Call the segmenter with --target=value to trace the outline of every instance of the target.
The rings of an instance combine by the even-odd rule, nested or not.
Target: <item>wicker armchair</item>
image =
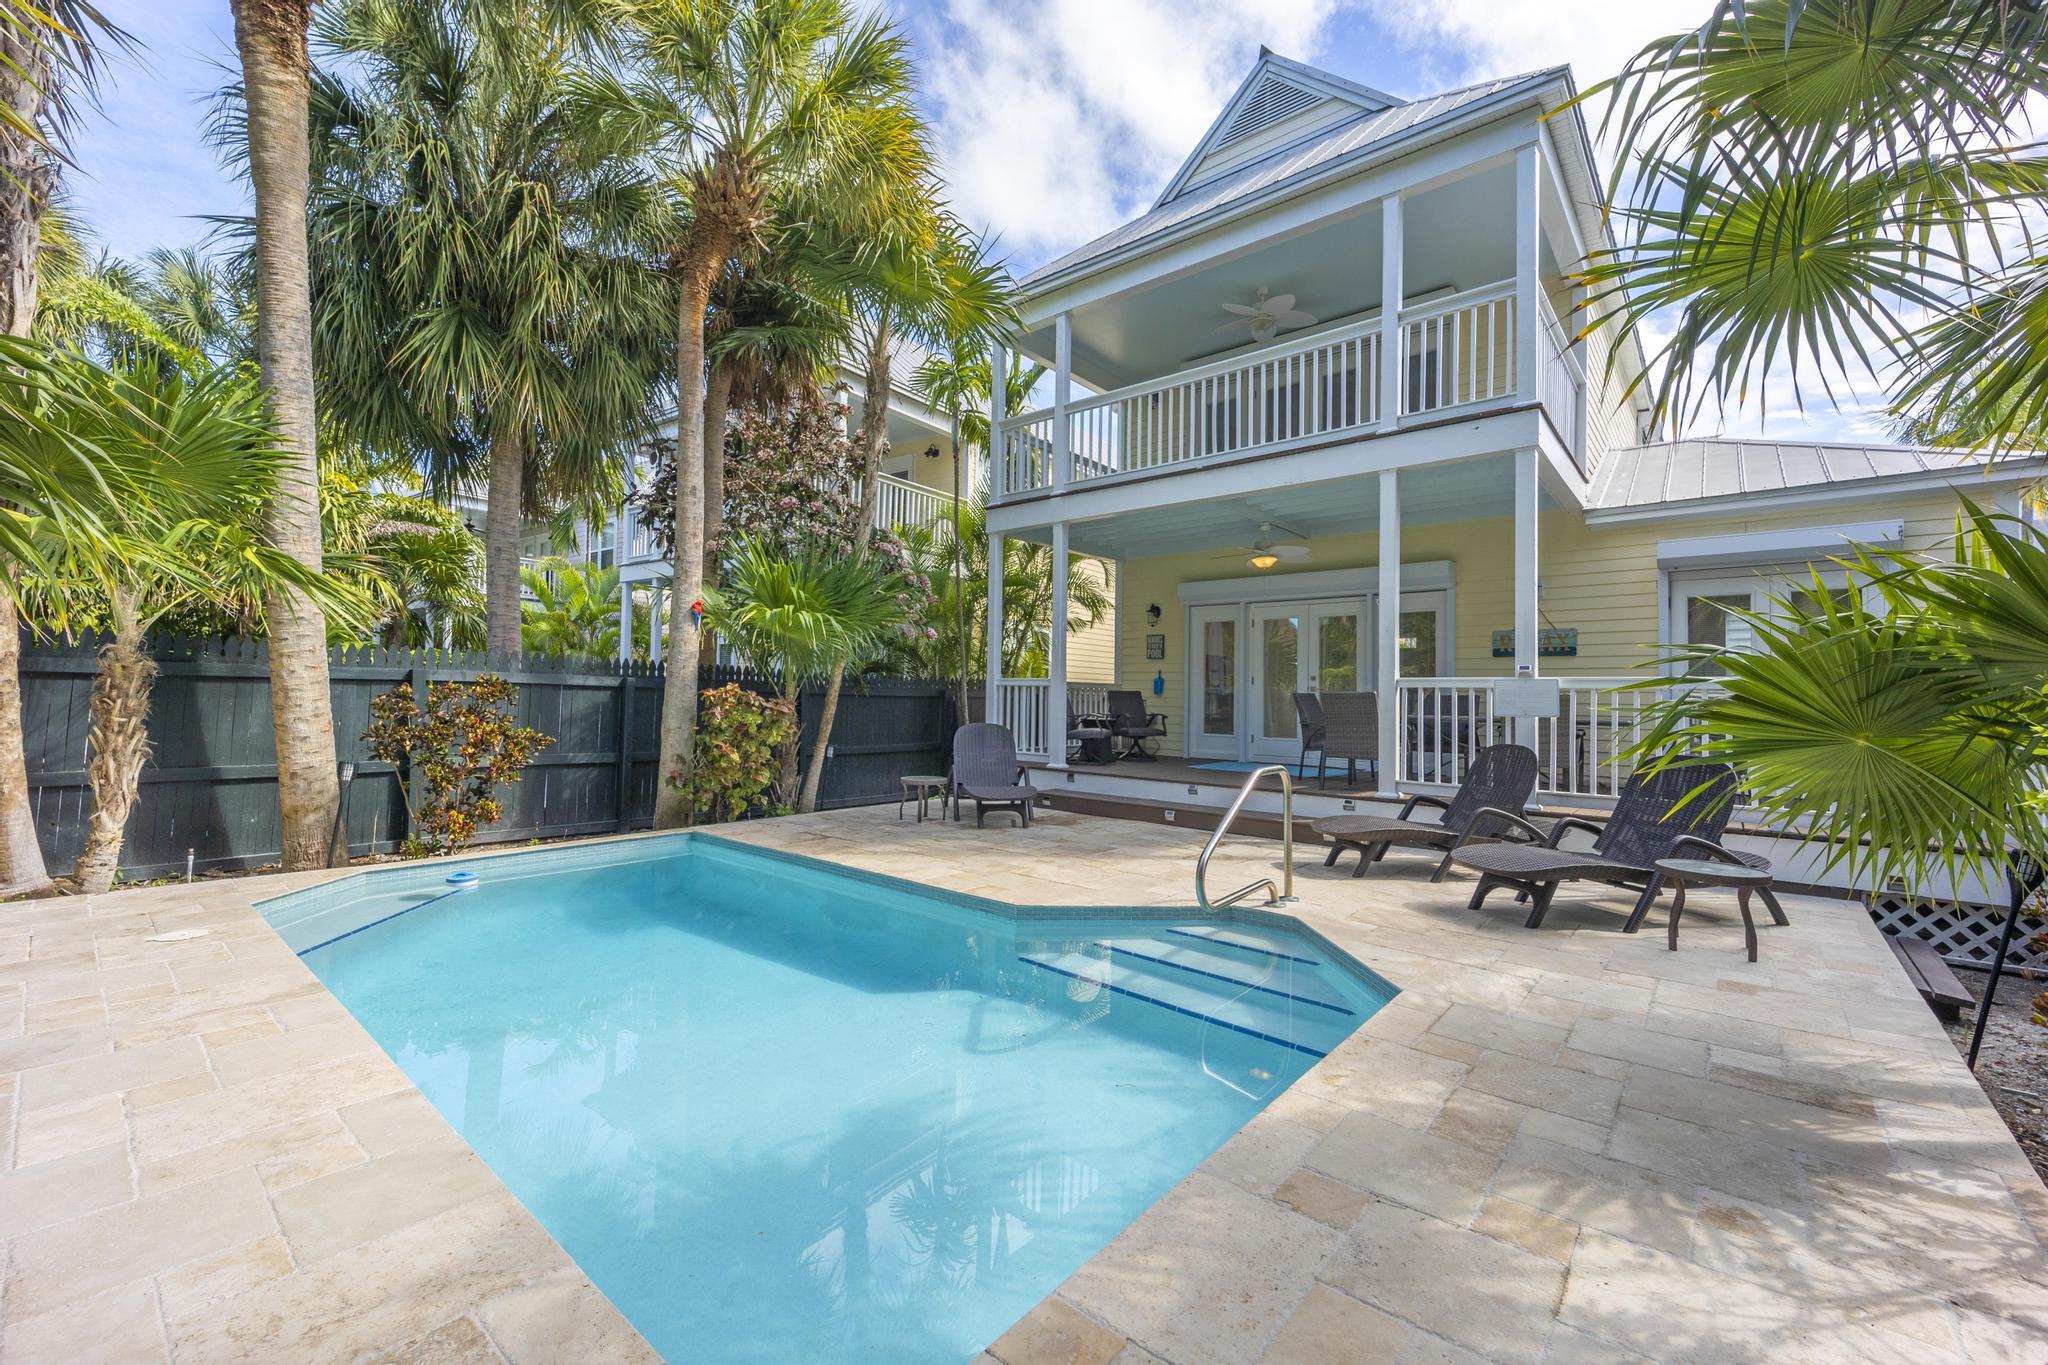
[[[1326,727],[1326,721],[1320,698],[1315,693],[1296,692],[1292,694],[1301,736],[1301,751],[1298,767],[1298,780],[1306,781],[1306,757],[1309,751],[1322,751]]]
[[[1379,757],[1379,720],[1377,692],[1329,692],[1321,695],[1320,702],[1324,725],[1319,760],[1318,787],[1325,787],[1328,764],[1339,759],[1347,763],[1347,785],[1356,785],[1358,762],[1372,763],[1376,776]]]

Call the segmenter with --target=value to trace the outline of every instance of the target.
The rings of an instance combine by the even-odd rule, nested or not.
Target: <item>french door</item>
[[[1252,605],[1249,609],[1247,757],[1254,760],[1290,761],[1299,755],[1300,733],[1294,698],[1297,692],[1354,691],[1371,675],[1367,646],[1372,634],[1367,598],[1356,598]]]

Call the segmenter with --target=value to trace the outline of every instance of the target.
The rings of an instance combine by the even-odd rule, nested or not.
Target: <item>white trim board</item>
[[[1854,543],[1894,548],[1904,543],[1904,520],[1894,518],[1886,520],[1690,538],[1660,540],[1657,544],[1657,562],[1661,569],[1676,569],[1790,562],[1839,554]]]
[[[1377,565],[1358,568],[1255,576],[1180,583],[1176,585],[1177,600],[1184,606],[1223,605],[1352,596],[1376,597],[1378,590]],[[1453,562],[1437,560],[1401,564],[1401,591],[1447,591],[1455,587]]]

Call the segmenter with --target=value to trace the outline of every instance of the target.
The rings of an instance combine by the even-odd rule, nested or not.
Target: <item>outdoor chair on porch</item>
[[[1167,735],[1164,713],[1148,712],[1141,694],[1135,690],[1112,690],[1107,693],[1110,727],[1113,738],[1121,747],[1117,757],[1124,759],[1154,761],[1157,755],[1145,746]]]
[[[1324,724],[1319,755],[1318,788],[1326,787],[1327,767],[1333,761],[1342,760],[1346,765],[1348,786],[1357,786],[1357,766],[1360,761],[1372,764],[1376,777],[1379,760],[1379,724],[1377,692],[1330,692],[1321,694],[1319,701]]]
[[[1024,826],[1030,826],[1037,792],[1030,784],[1018,757],[1012,732],[996,724],[977,723],[962,726],[955,732],[953,750],[956,820],[960,812],[960,802],[971,799],[976,805],[977,827],[983,827],[988,807],[1015,810]]]
[[[1296,691],[1292,695],[1301,735],[1301,751],[1298,766],[1298,780],[1306,780],[1306,756],[1310,751],[1322,751],[1325,734],[1325,718],[1320,699],[1315,693]]]
[[[1498,827],[1495,837],[1506,841],[1473,846],[1470,834],[1451,850],[1448,861],[1481,874],[1467,908],[1478,909],[1493,890],[1511,887],[1532,906],[1525,927],[1539,927],[1558,887],[1568,881],[1590,881],[1631,888],[1642,892],[1623,925],[1623,932],[1636,932],[1662,888],[1663,876],[1654,865],[1662,858],[1695,858],[1769,870],[1768,859],[1724,848],[1720,843],[1740,784],[1734,769],[1722,763],[1668,766],[1647,777],[1639,771],[1627,780],[1611,816],[1603,822],[1577,817],[1561,818],[1546,832],[1518,814],[1497,808],[1481,812]],[[1564,849],[1562,839],[1575,830],[1595,835],[1591,850]],[[1776,924],[1789,923],[1767,886],[1760,893]]]
[[[1481,841],[1508,827],[1507,822],[1486,814],[1490,810],[1521,812],[1532,794],[1538,777],[1538,757],[1528,747],[1503,743],[1483,748],[1475,757],[1456,793],[1449,800],[1425,793],[1411,796],[1396,817],[1356,814],[1327,817],[1314,823],[1315,830],[1333,843],[1325,865],[1334,866],[1342,854],[1355,849],[1361,858],[1352,875],[1360,878],[1395,845],[1447,851],[1430,880],[1441,881],[1450,867],[1450,850],[1468,838]],[[1443,813],[1436,824],[1411,819],[1418,806],[1436,806]]]

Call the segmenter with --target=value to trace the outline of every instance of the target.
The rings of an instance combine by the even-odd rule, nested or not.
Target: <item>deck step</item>
[[[1141,937],[1102,940],[1115,959],[1148,963],[1171,968],[1236,989],[1246,988],[1350,1016],[1354,1009],[1317,969],[1300,963],[1270,958],[1250,961],[1249,957],[1205,948],[1184,939]]]
[[[1323,1008],[1250,991],[1160,965],[1072,952],[1033,952],[1018,955],[1021,962],[1064,977],[1098,983],[1107,990],[1318,1058],[1322,1057],[1355,1028],[1355,1016],[1340,1015]]]
[[[1888,940],[1911,982],[1938,1017],[1948,1021],[1958,1020],[1962,1009],[1973,1006],[1976,1002],[1932,944],[1922,939],[1893,937]]]
[[[1221,927],[1195,926],[1167,929],[1165,933],[1177,937],[1199,940],[1267,960],[1276,959],[1312,966],[1320,965],[1319,960],[1293,951],[1301,945],[1270,938],[1255,931],[1238,927]]]

